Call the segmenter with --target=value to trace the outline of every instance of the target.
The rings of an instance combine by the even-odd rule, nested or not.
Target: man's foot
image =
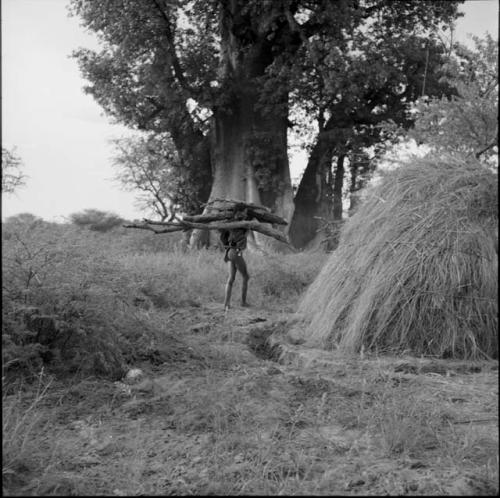
[[[245,302],[242,302],[241,305],[243,307],[251,307],[251,305]]]

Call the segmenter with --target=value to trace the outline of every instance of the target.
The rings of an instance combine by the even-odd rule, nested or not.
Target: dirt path
[[[38,481],[37,492],[64,494],[338,494],[419,494],[495,495],[498,491],[498,362],[474,363],[419,360],[412,358],[345,358],[333,352],[310,350],[286,342],[284,324],[292,309],[235,309],[225,315],[219,303],[163,313],[164,341],[151,348],[151,355],[134,365],[146,374],[132,383],[89,382],[80,384],[60,401],[57,424],[47,429],[47,434],[57,434],[57,464],[54,471]]]

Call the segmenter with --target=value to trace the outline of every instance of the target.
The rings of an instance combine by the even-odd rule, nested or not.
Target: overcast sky
[[[108,139],[125,135],[128,131],[120,125],[111,125],[91,96],[85,95],[82,90],[84,84],[74,59],[69,58],[69,54],[78,47],[97,48],[94,37],[84,32],[77,19],[66,16],[68,0],[1,0],[2,14],[2,146],[11,149],[15,147],[24,164],[24,171],[29,177],[26,186],[13,195],[2,196],[2,218],[26,211],[52,221],[63,221],[69,214],[88,208],[93,208],[114,212],[126,218],[139,218],[143,215],[134,206],[134,194],[122,191],[111,179],[114,174],[110,159],[113,152]],[[461,8],[466,16],[458,21],[456,36],[459,41],[469,43],[467,32],[482,36],[487,31],[498,39],[499,0],[469,0]],[[303,158],[297,157],[292,163],[292,177],[299,176]]]

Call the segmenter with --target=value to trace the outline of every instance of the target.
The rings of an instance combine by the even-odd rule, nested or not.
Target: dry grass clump
[[[302,333],[311,345],[336,346],[353,353],[361,349],[396,352],[406,350],[418,354],[463,358],[497,357],[498,211],[497,176],[475,160],[428,156],[384,175],[380,184],[371,188],[364,203],[344,227],[339,245],[305,295],[298,309],[308,323]]]

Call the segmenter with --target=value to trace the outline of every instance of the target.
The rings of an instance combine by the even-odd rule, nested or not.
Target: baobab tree
[[[71,11],[82,19],[84,26],[98,33],[103,48],[99,52],[83,49],[75,53],[84,76],[89,82],[86,89],[109,114],[123,123],[134,128],[169,133],[186,168],[197,173],[197,179],[203,187],[199,193],[201,202],[217,198],[228,198],[265,205],[290,222],[295,208],[292,191],[288,158],[287,131],[292,124],[289,119],[294,99],[299,101],[304,98],[303,73],[309,69],[307,60],[329,72],[328,58],[316,53],[318,49],[340,55],[347,49],[356,51],[356,33],[376,26],[379,33],[405,33],[419,25],[424,33],[446,23],[456,15],[458,2],[437,1],[433,2],[415,1],[388,2],[384,0],[320,0],[316,1],[288,0],[281,2],[261,0],[197,0],[169,2],[165,0],[71,0]]]

